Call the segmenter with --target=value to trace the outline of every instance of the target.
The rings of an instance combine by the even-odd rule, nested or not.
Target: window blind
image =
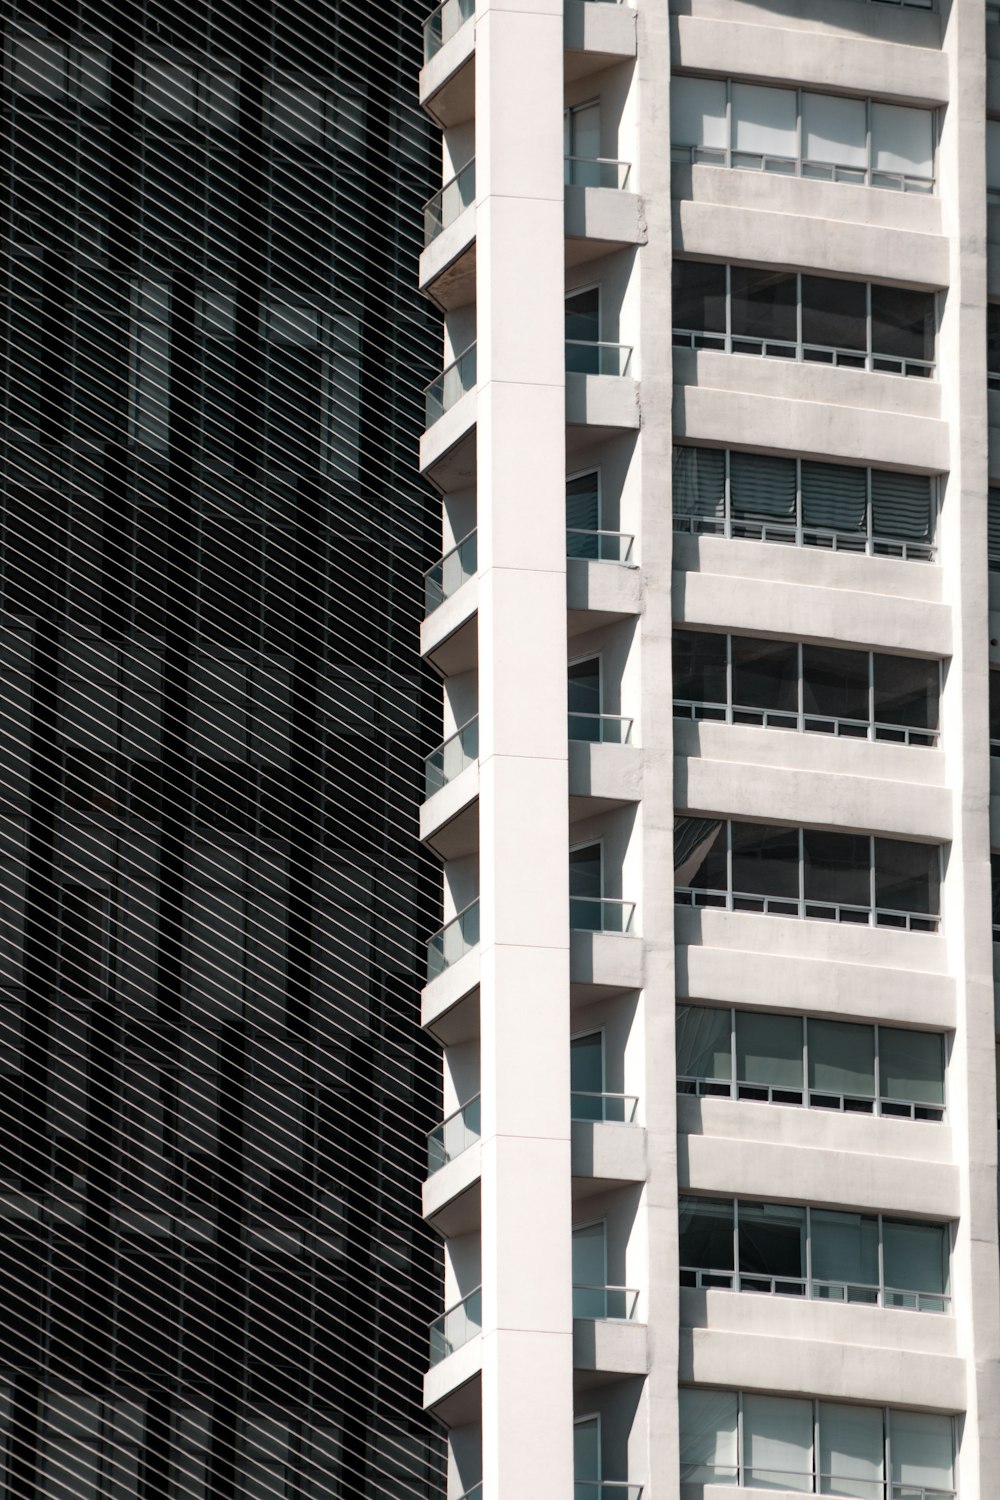
[[[916,541],[930,541],[933,527],[931,482],[928,476],[872,470],[871,479],[872,501],[872,527],[874,535]]]
[[[804,528],[816,527],[839,532],[865,532],[867,517],[867,478],[865,469],[817,462],[802,462],[802,516]]]
[[[765,455],[732,452],[730,460],[731,468],[730,474],[733,517],[746,520],[783,521],[794,524],[796,505],[796,468],[794,460]]]
[[[678,77],[671,82],[671,137],[675,144],[725,150],[727,143],[727,119],[726,84],[724,80]]]
[[[673,452],[673,513],[679,516],[686,515],[723,518],[725,511],[725,451],[718,449],[684,446],[676,446]]]

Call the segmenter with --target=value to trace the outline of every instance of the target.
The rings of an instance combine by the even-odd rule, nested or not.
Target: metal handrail
[[[475,158],[468,162],[428,200],[423,209],[425,247],[429,245],[440,233],[458,218],[465,208],[469,207],[475,199],[476,185]]]
[[[931,1293],[816,1278],[806,1278],[683,1266],[679,1269],[682,1278],[693,1277],[695,1290],[714,1289],[757,1292],[762,1294],[803,1296],[808,1300],[820,1300],[877,1306],[887,1309],[906,1309],[927,1312],[946,1312],[951,1306],[951,1295],[942,1293]]]
[[[427,941],[427,981],[432,980],[479,943],[479,902],[478,897],[435,932]]]
[[[471,18],[475,10],[475,0],[443,0],[423,22],[424,56],[425,63],[430,61],[447,41]]]
[[[705,719],[750,727],[786,728],[802,733],[828,733],[836,737],[864,738],[873,741],[890,741],[915,746],[932,747],[938,743],[938,731],[876,721],[831,716],[796,710],[772,710],[734,703],[712,703],[702,700],[675,700],[673,704],[675,717],[697,720]]]
[[[476,343],[472,343],[449,365],[424,388],[426,427],[431,426],[463,396],[475,386],[477,375]]]
[[[478,733],[478,715],[468,721],[425,757],[425,796],[429,798],[455,778],[478,759],[479,748]]]
[[[573,1283],[573,1318],[583,1321],[634,1321],[640,1293],[636,1289],[607,1285],[590,1285]],[[591,1302],[601,1310],[595,1311],[583,1311],[577,1310]],[[594,1294],[592,1299],[587,1295],[577,1298],[576,1293]],[[620,1307],[622,1311],[611,1311],[615,1307]]]
[[[635,903],[614,898],[570,896],[570,927],[574,930],[626,934],[631,931],[635,912]],[[592,920],[585,919],[592,916]]]
[[[878,352],[774,338],[762,338],[750,335],[673,328],[674,346],[695,349],[714,349],[721,352],[734,353],[791,358],[797,362],[818,362],[904,376],[931,377],[935,369],[935,361],[893,356]],[[810,355],[824,357],[820,359],[809,359]]]
[[[607,158],[589,158],[573,156],[564,156],[564,171],[565,185],[623,190],[627,187],[631,170],[631,163],[619,159]]]
[[[941,918],[936,914],[907,912],[889,908],[856,906],[848,903],[836,903],[796,897],[775,897],[746,892],[730,892],[692,887],[675,887],[675,904],[833,921],[848,924],[892,927],[909,931],[937,932]]]
[[[566,367],[568,373],[575,373],[624,377],[628,375],[633,351],[632,346],[602,341],[566,339],[565,343],[566,349]],[[596,369],[586,369],[573,368],[574,364],[588,364],[593,363],[597,365]],[[582,352],[571,362],[570,350],[578,350]],[[595,355],[592,361],[584,356],[583,351]],[[605,365],[617,364],[617,369],[607,369]]]
[[[794,157],[700,145],[678,145],[671,148],[671,159],[684,165],[714,165],[737,170],[755,170],[810,180],[825,180],[849,184],[928,194],[933,192],[936,179],[919,174],[889,171],[873,166],[855,167],[803,157]]]
[[[745,1102],[764,1102],[822,1109],[844,1113],[869,1114],[893,1118],[908,1118],[915,1121],[940,1122],[945,1116],[945,1105],[896,1098],[886,1095],[879,1096],[841,1093],[822,1089],[809,1089],[801,1086],[766,1084],[748,1080],[716,1079],[680,1074],[677,1079],[678,1093],[699,1097],[728,1098]]]
[[[575,741],[593,743],[611,743],[624,745],[630,743],[634,719],[614,715],[581,713],[570,710],[568,717],[568,739]]]
[[[677,532],[695,535],[707,534],[735,538],[777,542],[801,546],[824,546],[834,551],[843,550],[874,556],[894,556],[909,560],[931,561],[935,553],[934,544],[836,530],[814,526],[707,515],[675,515],[672,528]],[[1000,557],[990,558],[990,568],[1000,569]]]
[[[432,1175],[460,1155],[480,1138],[480,1095],[477,1094],[449,1115],[427,1133],[428,1175]]]
[[[581,558],[585,560],[608,561],[630,565],[634,543],[634,535],[609,530],[574,528],[567,528],[567,537],[593,538],[595,545],[595,555],[592,559],[584,552],[569,552],[568,556]],[[604,538],[617,544],[617,556],[605,555]],[[608,3],[620,3],[620,0],[608,0]]]
[[[571,1094],[571,1119],[575,1121],[631,1124],[635,1123],[638,1104],[637,1096],[604,1092],[596,1092],[573,1090]],[[588,1105],[586,1101],[594,1101],[594,1105]]]
[[[425,612],[429,615],[476,573],[478,566],[477,530],[473,530],[447,552],[424,573]]]

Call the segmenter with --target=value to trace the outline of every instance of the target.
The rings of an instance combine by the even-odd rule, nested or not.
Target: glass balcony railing
[[[465,22],[473,16],[475,9],[475,0],[445,0],[431,13],[423,23],[424,55],[425,62],[430,61],[447,41],[461,29]]]
[[[433,1367],[482,1332],[481,1289],[477,1289],[432,1322],[429,1331],[429,1365]]]
[[[575,1121],[585,1121],[630,1124],[635,1123],[638,1103],[637,1097],[620,1094],[596,1093],[573,1091],[571,1095],[571,1118]]]
[[[622,161],[612,159],[564,157],[564,177],[565,185],[623,190],[628,186],[632,164]]]
[[[629,372],[632,354],[632,346],[601,342],[566,340],[566,372],[590,375],[626,376]]]
[[[477,533],[473,531],[435,563],[425,574],[425,612],[429,615],[441,604],[459,590],[477,572]]]
[[[482,1485],[480,1482],[457,1498],[459,1500],[482,1500]]]
[[[574,1319],[587,1320],[607,1320],[634,1321],[639,1295],[636,1290],[621,1287],[574,1285],[572,1291],[572,1309]]]
[[[593,531],[571,528],[567,530],[567,557],[630,564],[632,560],[634,537],[630,535],[611,531]]]
[[[428,1174],[431,1175],[462,1154],[481,1137],[481,1102],[478,1094],[428,1133]]]
[[[632,930],[635,912],[635,903],[610,898],[580,897],[570,897],[570,926],[572,930],[625,934]]]
[[[428,940],[427,971],[428,983],[457,961],[479,943],[479,903],[477,899],[465,908]]]
[[[574,1485],[574,1500],[641,1500],[644,1487],[621,1481],[613,1481],[575,1480]]]
[[[428,245],[445,229],[455,222],[464,210],[474,202],[476,188],[475,159],[468,163],[437,193],[424,206],[424,245]]]
[[[425,795],[429,798],[458,776],[478,759],[478,717],[469,721],[425,758]]]
[[[476,345],[472,344],[449,366],[425,388],[425,423],[428,428],[437,421],[469,391],[474,388],[476,381]]]
[[[633,720],[614,715],[576,713],[571,712],[568,717],[568,738],[573,741],[595,743],[628,744],[631,740]]]

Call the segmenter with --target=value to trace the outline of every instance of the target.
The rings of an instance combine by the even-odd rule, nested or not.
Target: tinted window
[[[934,295],[874,284],[871,288],[871,308],[872,348],[875,353],[909,359],[934,360]]]
[[[724,265],[675,260],[673,268],[673,327],[707,332],[726,333],[726,269]]]
[[[796,711],[798,696],[798,654],[796,646],[780,642],[734,636],[732,640],[733,684],[733,705],[766,710]]]
[[[794,899],[798,897],[798,830],[747,823],[732,823],[732,888],[734,892]]]
[[[804,831],[804,892],[807,900],[868,908],[871,904],[870,885],[870,845],[867,835],[857,835],[811,829]]]
[[[814,646],[803,646],[803,700],[805,712],[826,717],[867,721],[869,716],[869,653]]]
[[[767,269],[733,266],[731,270],[731,310],[733,335],[795,342],[797,337],[796,316],[797,279],[794,274]]]
[[[802,338],[804,343],[830,347],[864,351],[867,345],[867,291],[865,283],[810,276],[802,276]]]
[[[673,691],[675,700],[724,704],[727,700],[727,636],[703,632],[676,631],[673,638]]]

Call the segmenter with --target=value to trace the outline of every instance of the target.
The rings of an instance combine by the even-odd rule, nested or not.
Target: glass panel
[[[692,886],[721,891],[727,890],[727,835],[726,824],[717,820],[684,818],[675,819],[675,885],[679,887]]]
[[[673,266],[673,327],[722,334],[726,333],[726,265],[676,260]]]
[[[987,365],[988,371],[993,373],[1000,372],[1000,304],[988,304],[987,311]]]
[[[866,287],[864,283],[803,275],[802,280],[802,343],[852,350],[863,351],[867,348],[867,310]]]
[[[799,896],[799,843],[797,830],[749,823],[732,823],[732,887],[735,892],[794,899]]]
[[[673,513],[678,516],[689,515],[722,518],[725,511],[725,450],[675,445],[672,463]],[[682,324],[675,315],[676,326],[698,326]]]
[[[600,529],[600,471],[594,471],[566,481],[566,520],[567,528],[580,531],[595,531]],[[585,543],[585,538],[569,537],[570,544]]]
[[[828,718],[859,720],[867,724],[869,717],[869,658],[866,652],[805,645],[803,649],[803,704],[805,712]]]
[[[572,1277],[574,1286],[594,1287],[604,1287],[607,1282],[606,1255],[606,1226],[603,1222],[574,1229],[572,1233]]]
[[[601,1472],[600,1449],[600,1420],[596,1416],[574,1422],[574,1475],[577,1480],[599,1480]]]
[[[794,525],[796,508],[796,465],[794,460],[768,456],[734,452],[730,455],[732,511],[734,519],[761,521],[782,521]]]
[[[710,703],[724,705],[727,701],[727,639],[725,635],[702,632],[678,631],[673,633],[673,694],[675,700]]]
[[[808,528],[814,527],[845,533],[864,533],[867,528],[867,486],[866,471],[862,468],[852,468],[848,466],[802,461],[802,497],[803,525]]]
[[[570,851],[569,884],[571,897],[598,898],[603,895],[602,884],[602,868],[601,845],[596,844]]]
[[[871,305],[872,351],[877,354],[906,359],[934,361],[935,312],[933,294],[873,284],[871,288]]]
[[[678,77],[671,80],[671,143],[677,145],[706,147],[723,151],[727,145],[727,122],[726,83],[722,80]]]
[[[800,1017],[736,1012],[736,1060],[738,1081],[800,1089],[803,1081],[803,1027]]]
[[[796,712],[798,705],[798,649],[788,643],[733,636],[732,643],[733,704],[757,709]]]
[[[677,1064],[678,1076],[723,1080],[730,1080],[732,1071],[731,1048],[731,1017],[728,1009],[680,1005],[676,1010]]]
[[[989,674],[989,707],[990,737],[991,741],[1000,742],[1000,671],[991,670]]]
[[[599,103],[594,102],[568,111],[569,145],[568,155],[587,160],[593,160],[601,156],[600,108]]]
[[[811,1214],[811,1239],[812,1275],[815,1280],[841,1283],[847,1286],[877,1287],[879,1283],[878,1222],[874,1216],[814,1209]]]
[[[806,829],[804,833],[804,887],[806,900],[869,908],[871,903],[870,884],[870,844],[867,836]]]
[[[933,532],[933,493],[930,477],[876,470],[871,470],[872,526],[875,536],[929,542]]]
[[[987,183],[989,189],[1000,189],[1000,121],[987,120],[986,124],[987,136]]]
[[[893,1410],[890,1414],[891,1481],[894,1485],[919,1487],[951,1493],[954,1489],[954,1426],[952,1418],[924,1413]]]
[[[734,151],[794,158],[798,155],[797,136],[797,103],[795,91],[752,85],[732,84],[732,130]]]
[[[883,1268],[886,1287],[940,1294],[948,1291],[948,1258],[949,1234],[947,1225],[931,1225],[883,1219]]]
[[[788,1205],[749,1203],[740,1201],[737,1206],[739,1258],[739,1270],[744,1273],[800,1280],[806,1275],[806,1213],[804,1208]]]
[[[917,658],[876,654],[874,658],[874,714],[876,722],[932,730],[937,729],[940,667],[938,662]]]
[[[807,92],[802,95],[803,158],[810,161],[862,168],[868,165],[866,106],[863,100]]]
[[[875,1037],[874,1027],[860,1024],[810,1019],[807,1023],[807,1039],[809,1063],[809,1085],[811,1090],[841,1095],[846,1094],[874,1097],[875,1087],[874,1071]]]
[[[574,1093],[601,1094],[604,1088],[604,1058],[603,1035],[600,1031],[571,1040],[571,1089]],[[594,1100],[598,1108],[601,1100]]]
[[[871,106],[872,163],[875,170],[896,172],[927,178],[933,177],[933,114],[926,110],[888,105],[873,102]]]
[[[766,268],[732,266],[731,271],[731,319],[733,336],[786,341],[794,343],[797,338],[797,278],[795,274]]]
[[[570,664],[568,671],[568,709],[570,714],[600,715],[601,709],[601,689],[600,658],[594,657],[583,661]]]
[[[938,914],[940,909],[939,895],[940,879],[940,855],[938,847],[895,840],[875,838],[875,885],[877,906],[905,912]]]
[[[681,1482],[686,1483],[735,1484],[738,1476],[737,1463],[738,1399],[735,1393],[697,1390],[682,1388],[679,1392]]]
[[[600,295],[598,287],[566,296],[565,303],[565,336],[567,340],[594,342],[600,341]]]
[[[734,1220],[733,1201],[729,1199],[720,1201],[681,1195],[679,1202],[680,1265],[705,1270],[732,1271],[734,1267]]]
[[[819,1406],[819,1446],[820,1492],[829,1495],[856,1497],[856,1500],[884,1500],[884,1428],[882,1410],[877,1408],[821,1402]]]
[[[880,1089],[884,1097],[936,1105],[944,1105],[944,1036],[934,1033],[879,1027],[879,1044]]]
[[[813,1406],[809,1401],[746,1394],[743,1399],[743,1433],[745,1482],[750,1487],[812,1492]]]

